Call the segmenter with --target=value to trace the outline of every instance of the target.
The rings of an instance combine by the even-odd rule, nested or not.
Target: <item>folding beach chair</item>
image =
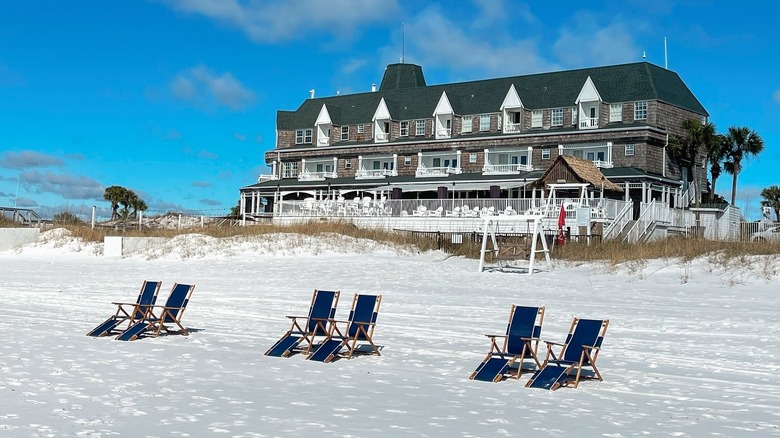
[[[135,303],[122,303],[114,302],[113,304],[117,305],[117,310],[115,314],[89,332],[87,336],[99,337],[103,336],[112,335],[122,331],[117,328],[125,322],[128,328],[133,323],[146,317],[149,311],[151,306],[155,304],[160,287],[163,282],[155,281],[144,281],[144,282]]]
[[[498,382],[506,375],[514,377],[518,379],[524,370],[523,365],[526,359],[534,360],[537,370],[541,367],[537,357],[537,350],[543,322],[545,310],[544,306],[536,307],[528,307],[512,305],[505,335],[486,335],[491,341],[490,351],[482,362],[470,376],[470,379],[475,380]],[[498,340],[503,338],[503,342]]]
[[[171,292],[164,306],[151,305],[149,311],[145,318],[131,325],[115,339],[126,341],[135,340],[143,336],[148,336],[155,337],[160,335],[164,330],[166,334],[178,334],[189,335],[189,331],[181,324],[181,319],[190,299],[191,295],[196,286],[176,283],[172,288]],[[168,326],[176,326],[177,328]]]
[[[327,336],[329,332],[328,327],[329,321],[333,320],[340,293],[339,291],[329,291],[315,290],[313,294],[308,316],[286,316],[292,320],[290,329],[268,350],[264,354],[268,356],[287,357],[295,350],[302,350],[308,354],[314,344],[316,336]],[[299,345],[305,341],[306,349],[299,349]],[[306,320],[300,324],[299,320]]]
[[[307,359],[329,363],[339,354],[343,347],[347,348],[345,355],[349,360],[356,352],[381,355],[379,349],[374,343],[372,338],[382,297],[381,295],[363,295],[355,294],[348,320],[344,321],[331,321],[331,330],[329,336],[314,349]],[[344,324],[344,330],[339,329],[338,324]],[[364,346],[370,347],[365,351],[359,349]]]
[[[542,367],[531,378],[527,383],[527,387],[555,390],[562,386],[570,386],[577,387],[581,379],[604,380],[596,366],[596,361],[610,320],[595,320],[574,318],[564,344],[545,341],[547,345],[547,353]],[[553,350],[553,346],[561,346],[560,352],[556,355]],[[590,367],[592,371],[583,371],[583,367]]]

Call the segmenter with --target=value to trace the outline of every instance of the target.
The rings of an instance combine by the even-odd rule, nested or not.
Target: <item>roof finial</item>
[[[642,56],[643,60],[646,60],[646,53],[647,52],[643,51],[643,55]]]

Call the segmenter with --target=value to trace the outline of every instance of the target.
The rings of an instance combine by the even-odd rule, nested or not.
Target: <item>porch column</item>
[[[647,190],[648,192],[647,184],[646,182],[642,182],[642,201],[643,203],[647,203]]]
[[[301,168],[299,172],[299,176],[305,172],[306,170],[306,161],[305,159],[301,159]]]
[[[273,178],[277,178],[277,160],[274,160],[272,163],[272,175],[275,177]]]
[[[533,168],[533,162],[532,158],[533,154],[533,148],[534,147],[530,146],[526,149],[528,149],[528,160],[527,164]]]
[[[418,164],[417,168],[420,169],[423,164],[422,155],[423,155],[422,152],[418,152]]]
[[[607,142],[607,156],[606,161],[611,164],[612,164],[613,144],[612,142]]]
[[[489,165],[490,164],[489,159],[489,149],[485,148],[484,151],[484,159],[483,168]]]
[[[456,173],[461,173],[462,162],[461,160],[462,154],[460,150],[457,150],[456,153],[456,157],[458,165],[456,168]]]
[[[558,146],[558,154],[559,156],[563,155],[563,146],[564,145],[560,144]]]
[[[337,157],[333,157],[333,176],[334,178],[337,177],[338,173],[337,172],[337,164],[338,160]]]
[[[627,201],[631,200],[630,199],[629,190],[629,183],[627,182],[625,182],[624,193],[625,191],[625,196],[624,200]]]
[[[239,211],[243,213],[245,211],[246,201],[246,194],[245,192],[241,192],[240,199],[240,203],[239,201],[240,206]]]
[[[358,156],[358,163],[357,170],[358,172],[362,170],[363,169],[362,160],[362,156]]]
[[[393,176],[397,175],[397,159],[398,155],[397,154],[393,154],[393,168],[391,173]]]

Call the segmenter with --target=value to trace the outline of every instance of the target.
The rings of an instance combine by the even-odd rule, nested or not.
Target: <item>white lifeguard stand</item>
[[[493,251],[498,251],[499,247],[496,237],[496,232],[499,228],[517,230],[525,229],[531,231],[531,248],[529,252],[528,269],[528,274],[533,275],[535,261],[537,253],[543,253],[546,261],[548,272],[552,267],[547,243],[542,232],[542,220],[545,214],[544,209],[532,214],[484,216],[483,234],[479,266],[479,273],[484,270],[485,259],[488,237],[491,241],[493,246]],[[541,249],[537,249],[539,240],[541,243]]]

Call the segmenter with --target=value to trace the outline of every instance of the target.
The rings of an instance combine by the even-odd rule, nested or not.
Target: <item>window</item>
[[[563,109],[554,109],[552,110],[551,111],[551,125],[554,126],[562,126],[563,124]]]
[[[297,178],[298,174],[298,162],[286,162],[282,164],[282,178]]]
[[[541,128],[542,126],[543,111],[541,110],[533,110],[532,113],[531,127],[534,128]]]
[[[433,158],[432,161],[432,167],[441,167],[441,158]]]
[[[477,153],[470,153],[469,156],[469,163],[477,163]]]
[[[405,137],[409,135],[409,121],[401,121],[400,124],[400,133],[399,133],[401,137]]]
[[[357,133],[359,134],[363,134],[364,132],[364,125],[362,124],[358,124],[357,127]]]
[[[404,165],[406,166],[410,166],[412,163],[412,157],[410,156],[404,156]]]
[[[473,126],[472,116],[464,116],[462,119],[462,133],[468,133],[472,132]]]
[[[576,126],[577,124],[577,114],[578,110],[577,107],[572,107],[571,112],[572,110],[572,125]]]
[[[302,144],[304,139],[304,131],[301,129],[297,130],[296,129],[296,133],[295,144]]]
[[[482,131],[489,131],[490,129],[490,115],[484,114],[486,115],[480,115],[479,126],[479,130]]]
[[[372,170],[380,170],[381,168],[381,162],[377,160],[374,160],[372,163]]]
[[[346,158],[345,161],[345,166],[344,164],[345,169],[350,169],[352,166],[352,158]],[[359,125],[357,126],[361,126],[363,125]]]
[[[341,129],[341,139],[342,141],[349,140],[349,126],[342,126]]]
[[[635,151],[635,145],[633,144],[626,144],[625,147],[625,156],[633,156]]]
[[[622,104],[611,104],[610,107],[610,116],[609,121],[612,122],[621,122],[622,120]]]
[[[546,148],[542,149],[542,159],[550,159],[550,150],[549,148]]]
[[[634,102],[634,120],[647,120],[647,101]]]
[[[312,143],[312,129],[306,129],[304,132],[304,143],[308,143],[308,144]]]
[[[416,130],[415,135],[418,136],[424,136],[425,134],[425,120],[419,119],[421,120],[416,120],[415,124]]]

